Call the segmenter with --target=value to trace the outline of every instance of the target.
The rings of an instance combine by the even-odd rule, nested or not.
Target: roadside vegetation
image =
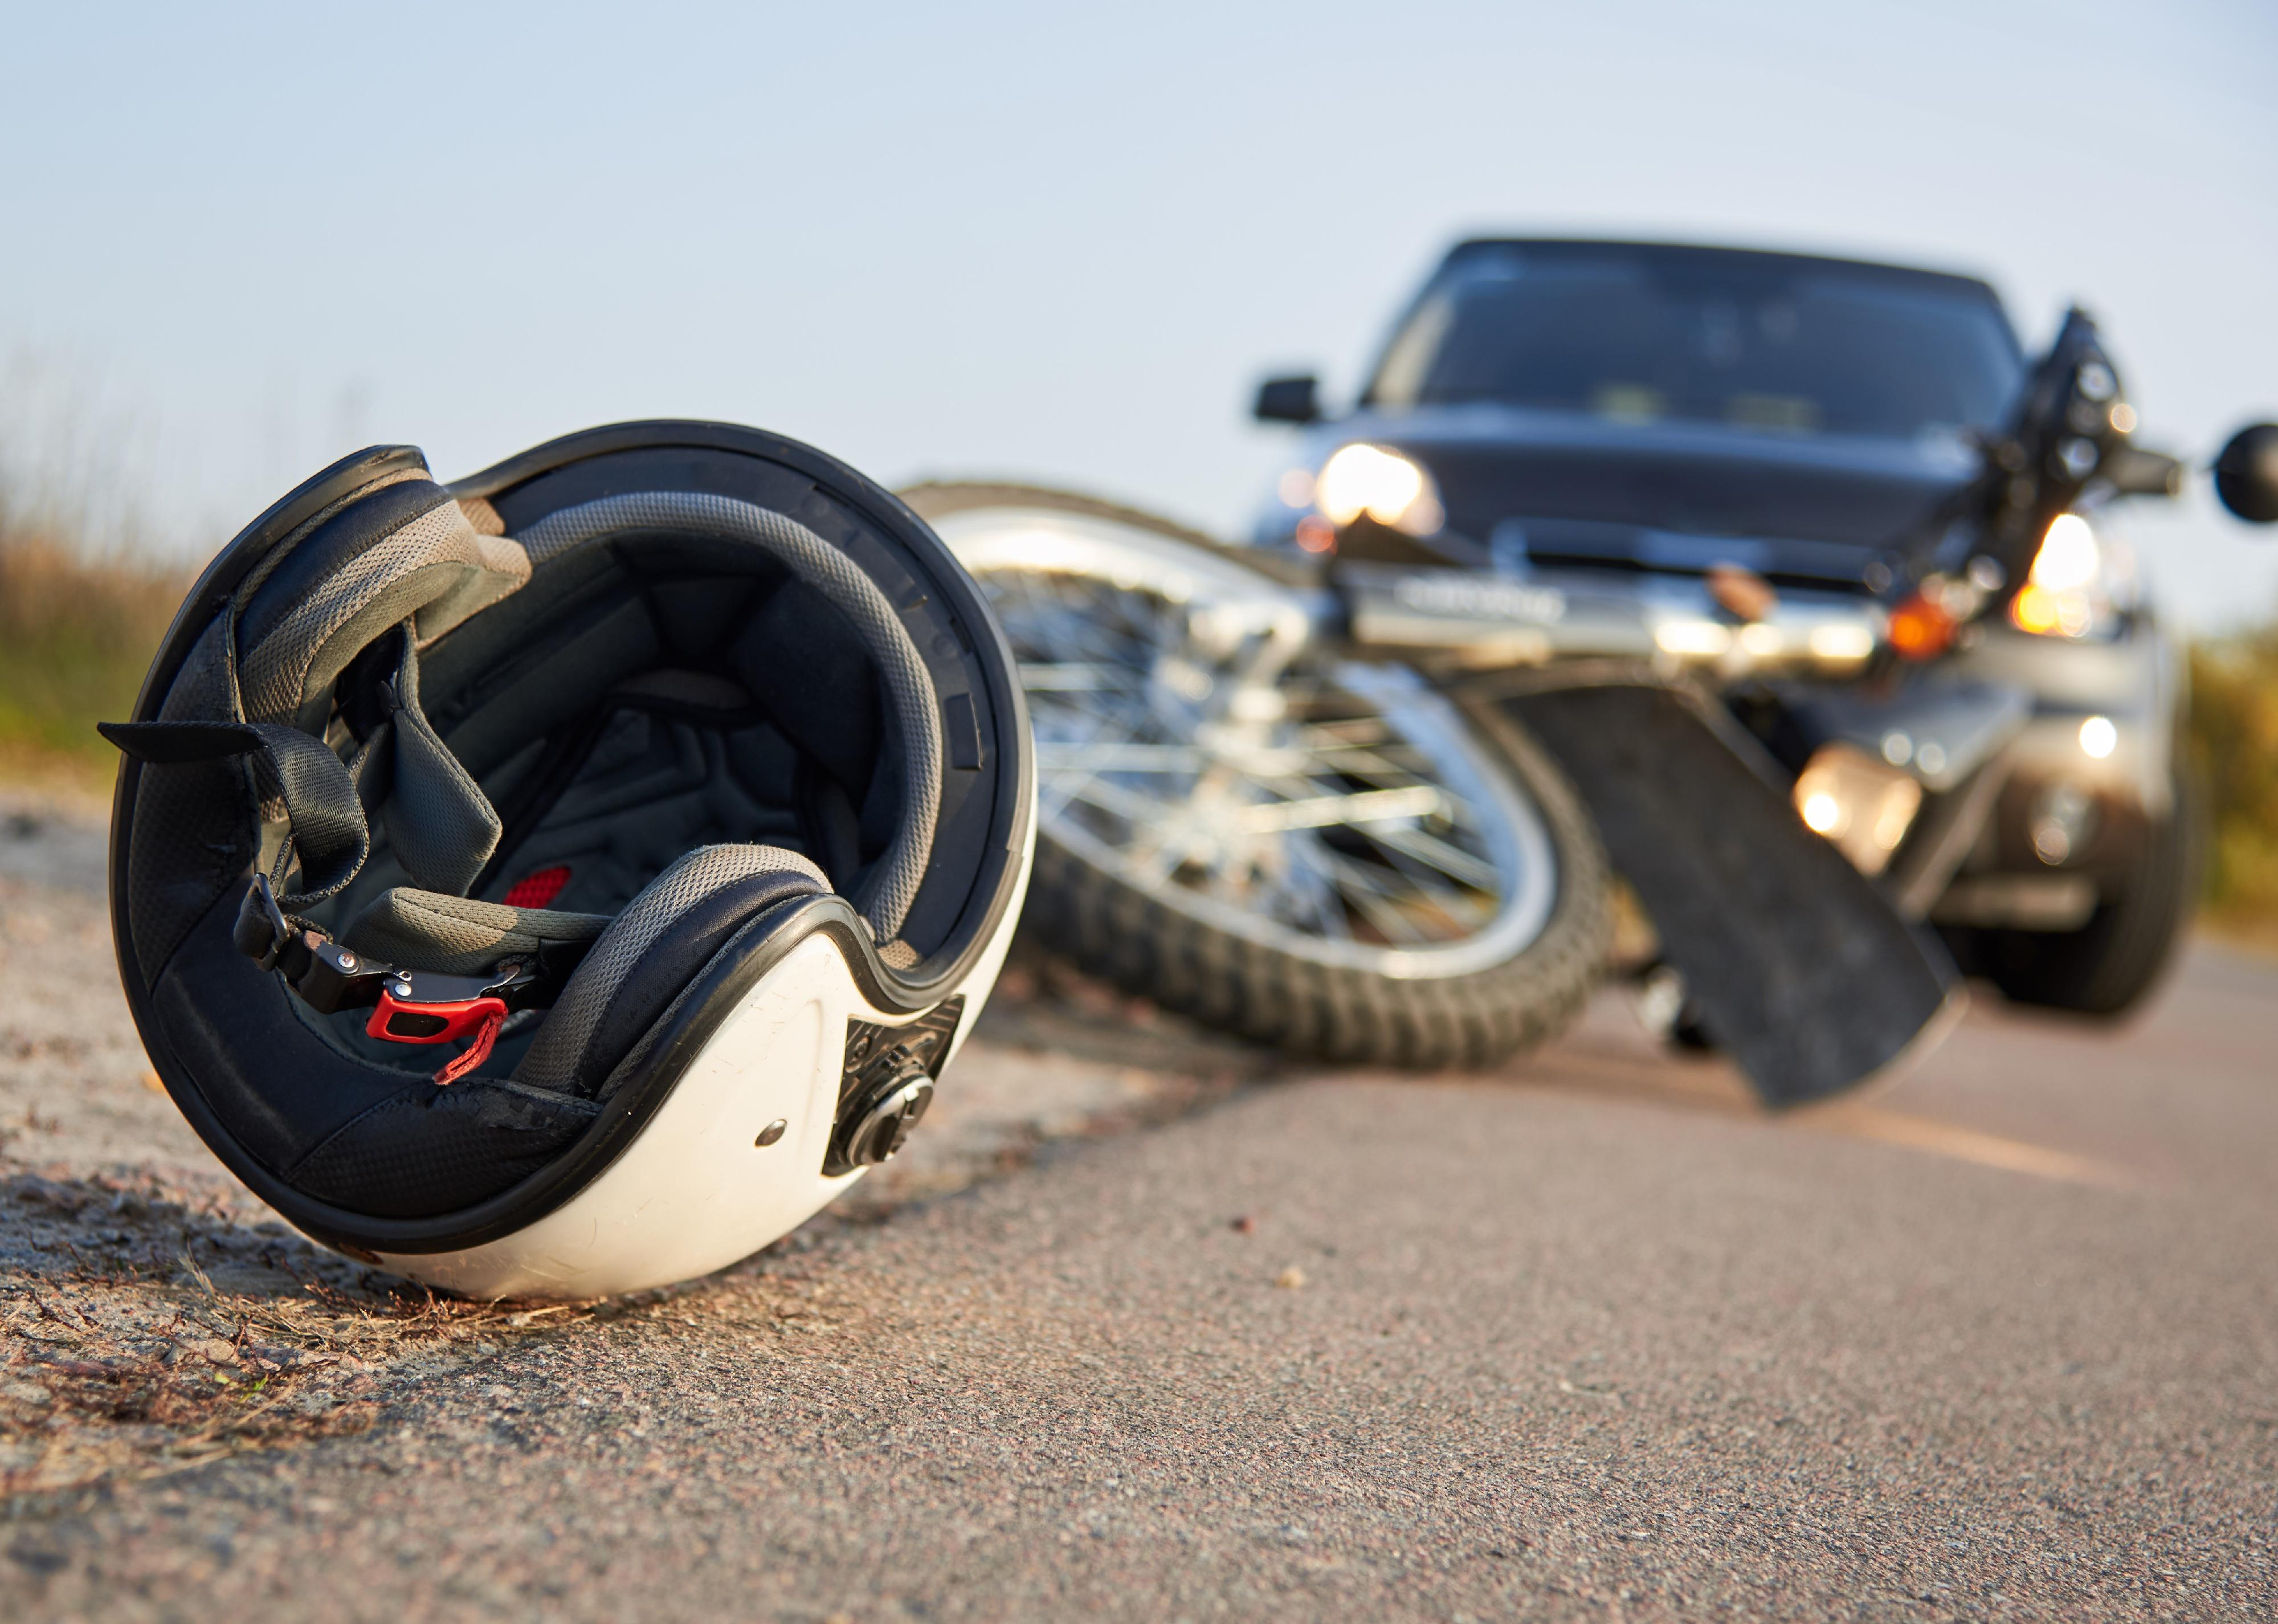
[[[2278,619],[2251,632],[2203,641],[2191,651],[2193,704],[2190,741],[2195,766],[2208,791],[2210,829],[2205,900],[2212,924],[2267,944],[2278,946]]]
[[[115,756],[94,730],[96,721],[127,716],[149,660],[190,581],[190,571],[145,563],[130,545],[98,551],[77,543],[65,525],[11,515],[0,505],[0,776],[68,781],[81,789],[99,789],[110,780]],[[2256,631],[2203,641],[2192,650],[2193,712],[2190,747],[2209,795],[2210,842],[2205,900],[2210,923],[2229,932],[2278,944],[2278,619]]]
[[[94,731],[96,721],[124,718],[131,710],[145,669],[189,582],[187,573],[152,567],[125,554],[109,558],[93,557],[45,525],[11,523],[0,517],[0,769],[13,776],[61,777],[90,784],[108,781],[114,754]]]

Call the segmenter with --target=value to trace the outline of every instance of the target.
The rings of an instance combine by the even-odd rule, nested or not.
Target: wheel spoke
[[[1262,803],[1244,809],[1239,818],[1244,830],[1258,833],[1320,828],[1340,824],[1363,826],[1396,819],[1428,817],[1441,813],[1445,803],[1441,791],[1432,785],[1415,785]]]
[[[1370,837],[1380,844],[1430,865],[1443,874],[1477,890],[1491,892],[1499,887],[1500,877],[1494,865],[1418,829],[1379,827],[1369,831]]]
[[[1389,942],[1407,946],[1424,945],[1431,939],[1410,920],[1399,900],[1387,895],[1373,874],[1326,846],[1326,865],[1345,900],[1365,915]]]

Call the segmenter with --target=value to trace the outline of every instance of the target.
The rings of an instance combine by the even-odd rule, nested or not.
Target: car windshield
[[[1771,433],[1913,437],[1996,425],[2022,376],[2022,361],[2007,318],[1988,290],[1963,280],[1757,254],[1567,244],[1550,253],[1516,246],[1459,253],[1394,335],[1365,399],[1380,409],[1489,402],[1641,423],[1665,419],[1716,423]]]

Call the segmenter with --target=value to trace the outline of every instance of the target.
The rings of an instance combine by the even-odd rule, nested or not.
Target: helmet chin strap
[[[100,724],[103,735],[131,757],[149,764],[166,765],[252,756],[264,763],[283,800],[302,889],[279,897],[267,875],[254,874],[233,932],[234,945],[264,969],[280,971],[299,998],[321,1014],[371,1006],[368,1035],[396,1042],[435,1045],[472,1036],[472,1045],[436,1073],[435,1082],[447,1084],[483,1063],[508,1014],[552,1003],[590,943],[539,943],[534,952],[506,957],[481,977],[447,976],[392,965],[354,952],[291,914],[337,895],[362,870],[371,840],[353,776],[327,745],[292,726],[270,722]],[[416,733],[405,723],[417,710],[399,703],[391,720],[397,737],[433,738],[420,716]],[[491,843],[496,840],[497,817],[490,815]],[[405,664],[413,659],[406,632]],[[449,760],[438,740],[432,747]]]
[[[284,802],[302,888],[276,900],[286,909],[307,908],[338,893],[357,876],[371,851],[370,831],[352,776],[330,747],[295,728],[274,723],[182,721],[98,724],[101,734],[133,759],[152,765],[180,764],[251,756],[264,764]]]
[[[474,1042],[434,1075],[435,1083],[447,1085],[486,1060],[505,1019],[520,1010],[551,1007],[592,945],[591,939],[540,942],[514,949],[482,974],[455,976],[398,966],[355,951],[316,927],[288,916],[265,876],[256,874],[250,883],[232,936],[235,945],[264,969],[279,971],[302,1001],[321,1015],[368,1007],[374,1011],[364,1030],[369,1037],[410,1045],[444,1044],[471,1037]]]
[[[273,721],[168,721],[98,724],[101,734],[131,757],[157,766],[253,756],[281,799],[290,837],[272,877],[279,885],[295,859],[302,877],[299,889],[279,899],[287,911],[306,908],[339,893],[360,873],[371,848],[365,801],[389,798],[391,853],[422,889],[461,896],[487,862],[501,834],[500,817],[478,785],[436,733],[420,709],[415,624],[408,619],[394,631],[400,646],[392,674],[370,684],[376,701],[354,707],[379,717],[363,736],[352,764],[343,764],[330,745],[287,723]]]
[[[472,1044],[442,1068],[433,1080],[447,1084],[481,1065],[509,1014],[552,1005],[592,939],[534,942],[527,952],[503,948],[496,963],[479,975],[446,975],[360,954],[295,915],[341,892],[364,868],[372,843],[358,782],[378,755],[390,779],[392,852],[424,888],[458,897],[482,868],[500,839],[501,821],[485,796],[434,732],[419,707],[416,626],[408,619],[398,628],[399,651],[392,676],[375,683],[381,720],[365,735],[352,767],[322,740],[285,722],[183,721],[99,724],[102,734],[129,756],[153,766],[253,757],[283,804],[289,836],[271,875],[253,875],[232,935],[234,946],[266,970],[279,970],[299,998],[319,1013],[371,1007],[370,1037],[409,1044],[443,1044],[470,1037]],[[274,885],[297,865],[300,888],[279,896]]]
[[[385,718],[366,739],[367,750],[386,750],[389,772],[387,827],[391,853],[422,890],[464,896],[496,849],[503,831],[501,817],[480,787],[432,729],[419,703],[419,665],[413,624],[408,621],[400,627],[401,649],[394,675],[373,685]]]

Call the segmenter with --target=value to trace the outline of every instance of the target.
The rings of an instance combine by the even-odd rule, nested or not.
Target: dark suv
[[[1311,378],[1273,379],[1260,390],[1257,416],[1309,428],[1256,526],[1259,546],[1329,557],[1348,584],[1358,634],[1377,643],[1457,646],[1501,617],[1513,658],[1625,657],[1710,691],[1793,777],[1796,811],[2013,998],[2107,1014],[2129,1007],[2153,983],[2189,912],[2193,825],[2176,745],[2185,688],[2179,655],[2145,601],[2114,514],[2118,496],[2177,489],[2181,465],[2129,446],[2136,418],[2099,348],[2068,351],[2043,441],[2021,441],[2017,423],[2050,365],[2030,361],[1992,288],[1970,277],[1832,258],[1667,244],[1510,239],[1464,241],[1451,250],[1402,317],[1351,412],[1325,419]],[[2058,509],[2035,509],[2015,492],[2043,476],[2072,478]],[[2029,523],[2022,541],[1995,546],[2001,526]]]

